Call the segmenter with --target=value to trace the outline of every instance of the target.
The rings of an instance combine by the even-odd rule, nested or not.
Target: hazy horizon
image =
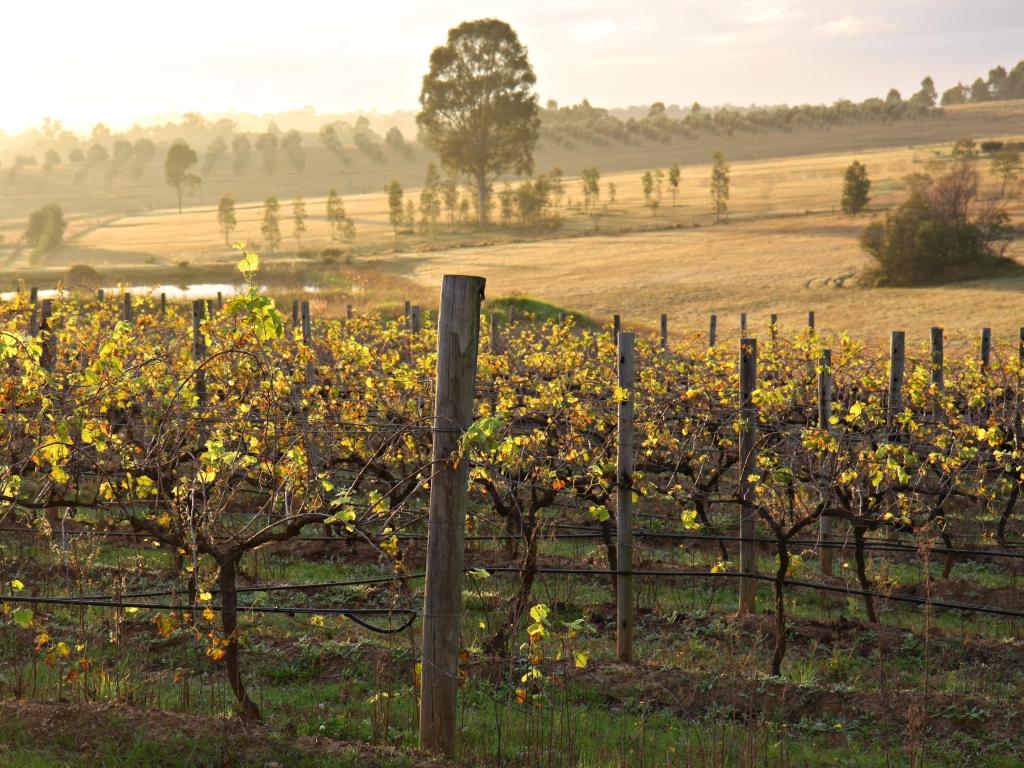
[[[609,0],[528,0],[481,3],[461,0],[323,9],[255,3],[239,8],[184,0],[177,9],[143,17],[134,3],[100,0],[89,6],[59,4],[55,19],[52,6],[7,7],[2,13],[6,28],[26,33],[11,35],[0,50],[0,65],[21,75],[8,78],[0,129],[11,134],[39,125],[45,115],[61,119],[68,128],[82,133],[101,120],[115,130],[185,112],[265,114],[314,107],[319,113],[388,112],[416,109],[420,83],[431,49],[444,42],[448,28],[466,19],[494,16],[510,22],[529,49],[542,99],[574,104],[584,98],[609,109],[649,103],[759,104],[816,103],[881,96],[893,85],[908,97],[927,73],[941,91],[959,81],[969,82],[999,63],[1009,68],[1024,56],[1024,4],[1010,0],[865,0],[859,3],[804,0],[742,0],[727,5],[698,0],[625,7]]]

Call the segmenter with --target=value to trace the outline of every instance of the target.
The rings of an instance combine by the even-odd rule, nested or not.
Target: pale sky
[[[100,120],[118,130],[150,115],[186,112],[274,112],[311,105],[321,112],[414,109],[431,48],[443,43],[448,29],[462,20],[494,16],[510,22],[530,51],[542,100],[553,98],[566,105],[587,97],[596,105],[614,107],[662,102],[682,104],[818,103],[883,95],[893,85],[909,96],[926,73],[932,75],[940,92],[960,79],[968,83],[998,63],[1009,68],[1024,57],[1024,0],[511,0],[332,0],[321,2],[176,0],[172,3],[117,0],[29,2],[1,0],[0,84],[0,130],[14,132],[40,123],[45,114],[58,117],[74,130],[86,130]]]

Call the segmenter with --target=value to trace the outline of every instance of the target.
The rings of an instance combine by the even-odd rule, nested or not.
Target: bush
[[[874,221],[862,233],[861,246],[878,265],[867,277],[875,284],[907,286],[948,282],[979,277],[1001,270],[1013,269],[1017,263],[1004,257],[1009,238],[1007,213],[994,203],[981,204],[977,202],[978,174],[970,162],[961,162],[939,179],[920,173],[909,178],[910,198],[894,211],[889,212],[883,221]]]
[[[76,264],[71,266],[65,276],[64,283],[68,288],[73,290],[78,289],[85,290],[98,288],[102,286],[102,277],[98,271],[89,265],[80,264]]]
[[[53,250],[63,243],[63,238],[67,225],[61,207],[56,204],[50,203],[36,210],[30,216],[25,235],[25,242],[32,247],[35,255],[40,255]]]

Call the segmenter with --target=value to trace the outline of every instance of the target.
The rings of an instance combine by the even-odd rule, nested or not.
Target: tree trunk
[[[864,540],[866,531],[864,527],[855,525],[853,529],[854,534],[856,567],[858,578],[862,589],[866,592],[873,591],[873,586],[867,576],[866,568]],[[864,598],[865,608],[869,622],[878,623],[873,596],[865,593]]]
[[[478,200],[478,224],[485,225],[488,219],[488,194],[486,177],[484,173],[478,172],[476,176]]]
[[[236,697],[239,715],[244,720],[260,721],[262,717],[259,709],[247,694],[239,671],[239,652],[237,640],[237,595],[235,579],[236,573],[237,555],[233,555],[220,563],[219,583],[222,608],[222,627],[227,644],[224,659],[230,685]]]
[[[182,213],[182,198],[183,192],[182,183],[179,182],[177,186],[178,206],[178,214]]]
[[[787,544],[784,538],[777,538],[778,565],[774,585],[776,608],[776,630],[777,634],[772,662],[771,675],[776,676],[781,676],[781,665],[786,649],[786,640],[785,636],[786,622],[784,595],[785,578],[789,565],[789,557]]]

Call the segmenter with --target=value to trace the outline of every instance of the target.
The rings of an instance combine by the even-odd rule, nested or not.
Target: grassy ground
[[[548,646],[543,680],[524,684],[526,620],[513,632],[507,657],[483,650],[507,612],[516,581],[499,576],[466,579],[459,765],[622,766],[1012,766],[1024,759],[1019,693],[1024,665],[1024,629],[1017,620],[882,603],[880,627],[867,623],[860,600],[789,590],[789,647],[781,678],[766,675],[774,632],[770,589],[760,590],[758,615],[737,619],[735,583],[728,579],[637,580],[636,664],[615,661],[615,615],[608,578],[545,576],[534,587],[532,600],[551,607],[553,628],[583,616],[589,630],[563,647],[564,656],[583,648],[591,654],[585,669],[554,659],[558,643]],[[57,680],[66,670],[33,660],[33,631],[16,629],[8,620],[0,629],[0,760],[4,765],[219,766],[409,766],[422,764],[415,753],[418,627],[393,637],[370,633],[345,619],[243,615],[243,668],[250,691],[267,718],[264,725],[244,726],[231,716],[232,698],[219,665],[211,664],[187,630],[163,639],[145,610],[117,619],[111,611],[55,608],[47,613],[46,630],[91,656],[91,672],[71,684]],[[163,552],[106,541],[94,557],[85,544],[71,546],[67,556],[39,540],[9,537],[0,546],[0,570],[4,583],[18,577],[32,589],[99,591],[110,578],[126,578],[129,590],[164,583],[171,559]],[[936,562],[927,569],[914,556],[871,559],[870,572],[896,594],[922,594],[926,583],[934,597],[974,602],[1017,600],[1015,573],[994,563],[960,562],[945,581]],[[342,541],[281,544],[244,560],[244,582],[306,583],[387,573],[368,552]],[[369,585],[321,591],[248,595],[256,604],[337,606],[386,602],[389,592]],[[716,549],[699,544],[648,544],[640,547],[641,568],[706,568],[719,557]],[[604,567],[604,553],[597,542],[550,540],[541,546],[545,564]],[[466,559],[473,564],[506,562],[509,554],[486,543],[471,543]],[[794,578],[817,579],[818,562],[806,551]],[[406,566],[416,572],[422,564],[420,547],[406,544]],[[836,583],[849,582],[848,553],[840,553]],[[770,571],[774,558],[764,549],[758,568]],[[528,689],[527,703],[516,702],[515,688]],[[422,599],[415,581],[409,604]]]

